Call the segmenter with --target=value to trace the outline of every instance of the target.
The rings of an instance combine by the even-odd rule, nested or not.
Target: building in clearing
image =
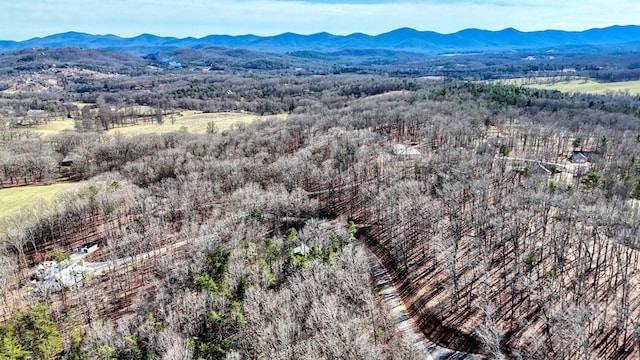
[[[70,288],[82,282],[87,272],[92,270],[83,265],[83,261],[86,256],[98,250],[98,245],[94,243],[88,243],[81,246],[78,251],[70,255],[70,259],[65,260],[59,263],[55,261],[47,261],[39,263],[36,268],[35,275],[36,280],[32,284],[47,292],[55,291],[59,291],[65,288]]]
[[[83,245],[78,249],[78,253],[85,254],[89,254],[94,252],[97,251],[98,247],[98,245],[94,243],[88,243]]]
[[[569,158],[569,160],[574,164],[579,164],[594,163],[598,162],[602,160],[602,156],[599,152],[595,151],[579,151],[575,150]]]
[[[65,167],[69,167],[73,165],[74,161],[76,161],[81,158],[77,155],[73,154],[70,154],[66,156],[60,161],[59,161],[58,165],[61,166]]]
[[[402,144],[394,144],[391,148],[391,152],[393,155],[411,157],[418,156],[421,154],[418,150],[406,145]]]
[[[575,152],[571,155],[570,160],[571,162],[575,164],[584,164],[588,162],[588,161],[587,157],[583,154],[579,152]]]
[[[32,118],[43,118],[47,116],[47,112],[44,110],[33,109],[29,109],[26,116]]]

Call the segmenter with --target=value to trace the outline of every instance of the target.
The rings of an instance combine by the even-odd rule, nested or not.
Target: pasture
[[[283,114],[263,116],[250,113],[234,113],[230,112],[212,113],[207,113],[200,111],[189,111],[183,110],[172,114],[164,115],[162,124],[154,121],[142,122],[136,125],[128,125],[109,129],[107,133],[119,133],[125,135],[152,134],[160,134],[183,130],[194,133],[205,133],[210,123],[214,123],[218,132],[229,129],[234,125],[240,123],[248,124],[257,121],[268,119],[285,119],[288,114]],[[54,135],[70,130],[75,130],[75,119],[56,118],[35,127],[35,131],[45,136]],[[151,118],[153,116],[151,110],[139,107],[135,110],[140,113],[149,113]]]
[[[36,131],[41,134],[46,136],[47,135],[53,135],[58,134],[66,130],[75,130],[75,120],[73,119],[63,118],[65,119],[54,119],[45,123],[41,124],[36,127]]]
[[[51,202],[61,190],[72,189],[79,187],[79,183],[56,183],[58,184],[44,185],[22,186],[0,189],[0,218],[1,218],[24,207],[39,201]]]
[[[183,130],[194,133],[205,133],[209,123],[213,122],[218,131],[223,131],[231,128],[234,124],[241,123],[250,123],[266,119],[284,119],[288,116],[284,114],[264,116],[248,113],[233,113],[229,112],[215,113],[206,113],[199,111],[183,111],[173,115],[165,115],[161,124],[155,122],[151,122],[122,127],[116,127],[107,131],[111,133],[120,133],[126,135],[151,134],[166,133]]]
[[[610,82],[612,83],[599,82],[592,79],[575,77],[565,78],[559,78],[521,78],[511,79],[500,82],[503,83],[547,90],[556,90],[571,93],[588,93],[592,94],[623,93],[627,92],[631,95],[640,95],[640,81]]]

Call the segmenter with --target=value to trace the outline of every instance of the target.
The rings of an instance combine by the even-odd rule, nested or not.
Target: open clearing
[[[70,119],[64,118],[66,119],[55,119],[43,124],[37,126],[36,131],[44,135],[53,135],[58,134],[66,130],[75,130],[75,119]]]
[[[43,200],[49,202],[55,197],[58,192],[64,189],[72,189],[78,187],[80,183],[59,183],[57,184],[47,185],[21,186],[4,189],[0,189],[0,218],[5,216],[10,213],[21,209],[22,208],[39,200]]]
[[[122,127],[118,127],[108,130],[112,133],[119,133],[127,135],[166,133],[176,131],[184,130],[194,133],[205,133],[209,123],[212,122],[216,125],[218,131],[226,130],[236,123],[250,123],[261,120],[270,119],[285,119],[288,114],[283,114],[263,116],[247,113],[233,113],[229,112],[219,113],[206,113],[199,111],[184,111],[176,115],[168,115],[164,116],[162,124],[155,123],[148,123]]]
[[[285,119],[289,114],[283,114],[262,116],[250,113],[234,113],[230,112],[212,113],[207,113],[200,111],[182,111],[172,115],[165,115],[162,124],[155,122],[142,123],[138,125],[129,125],[110,129],[108,133],[119,133],[125,135],[152,134],[158,134],[184,130],[194,133],[205,133],[210,122],[215,123],[218,131],[223,131],[231,128],[234,124],[241,123],[247,124],[257,121],[268,119]],[[36,127],[35,131],[45,136],[58,134],[68,130],[75,130],[75,119],[59,118],[49,121]],[[141,113],[147,113],[152,114],[152,110],[140,107],[136,110]]]
[[[597,94],[624,92],[628,92],[632,95],[640,95],[640,81],[611,82],[611,83],[598,82],[594,80],[585,78],[572,77],[568,79],[562,78],[516,78],[499,82],[507,84],[520,85],[525,87],[542,89],[547,90],[555,90],[572,93],[575,92]]]

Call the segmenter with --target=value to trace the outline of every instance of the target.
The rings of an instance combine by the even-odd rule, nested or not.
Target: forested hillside
[[[1,94],[0,187],[38,186],[58,182],[78,182],[76,189],[63,192],[51,203],[38,203],[0,218],[0,358],[17,359],[226,359],[425,359],[403,340],[370,273],[367,255],[370,250],[380,259],[396,285],[408,312],[428,340],[439,346],[499,359],[632,359],[640,357],[640,276],[638,264],[640,212],[640,98],[628,94],[584,95],[442,78],[397,78],[386,75],[291,75],[275,71],[224,73],[175,70],[151,73],[109,72],[94,67],[89,77],[71,73],[7,73],[1,81],[8,85]],[[135,136],[116,132],[152,123],[167,126],[192,112],[229,112],[268,116],[222,129],[213,119],[202,134],[183,130]],[[72,120],[75,129],[42,136],[39,126]],[[69,155],[70,164],[57,163]],[[92,252],[75,253],[84,246]]]

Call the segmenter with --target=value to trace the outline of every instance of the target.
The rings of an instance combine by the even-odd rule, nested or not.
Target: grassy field
[[[63,118],[65,119],[55,119],[45,124],[42,124],[36,127],[36,131],[44,135],[53,135],[58,134],[65,130],[74,130],[75,126],[75,120],[73,119]]]
[[[624,92],[628,91],[631,95],[640,95],[640,81],[633,81],[608,83],[598,82],[591,79],[574,77],[567,80],[560,80],[556,78],[520,78],[507,80],[501,82],[509,84],[521,85],[526,87],[550,90],[557,90],[571,93],[575,92],[599,94],[603,94],[609,92]]]
[[[126,135],[165,133],[186,129],[187,131],[195,133],[205,133],[209,122],[215,122],[218,132],[228,129],[233,125],[237,123],[249,123],[269,118],[286,119],[286,114],[263,116],[245,113],[206,113],[199,111],[182,111],[175,115],[166,115],[162,124],[154,123],[145,123],[133,126],[117,127],[109,130],[110,133],[120,133]],[[54,119],[45,124],[37,126],[34,130],[46,136],[58,134],[66,130],[74,130],[75,120],[64,118],[62,119]],[[152,109],[146,109],[141,106],[138,110],[142,113],[147,112],[151,113]]]
[[[43,200],[49,202],[54,198],[59,191],[66,189],[71,189],[76,188],[81,185],[78,183],[61,183],[57,184],[38,186],[23,186],[4,189],[0,189],[0,217],[3,217],[10,213],[21,209],[22,208],[39,200]]]
[[[110,133],[119,133],[127,135],[163,133],[178,131],[184,128],[188,131],[194,133],[205,133],[209,122],[214,122],[219,132],[228,129],[233,125],[237,123],[249,123],[269,118],[286,119],[286,114],[267,116],[261,116],[253,114],[241,113],[205,113],[198,111],[184,111],[177,115],[165,115],[163,124],[153,123],[149,123],[132,126],[118,127],[109,130]]]

